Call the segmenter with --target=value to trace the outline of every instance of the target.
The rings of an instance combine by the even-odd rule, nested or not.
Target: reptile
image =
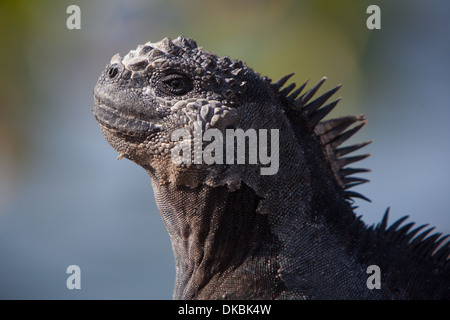
[[[448,235],[433,232],[427,225],[417,226],[404,217],[388,225],[389,208],[378,225],[367,226],[355,212],[354,198],[370,199],[350,189],[369,180],[353,176],[370,170],[352,165],[369,155],[349,155],[372,141],[347,146],[343,143],[367,123],[364,115],[326,119],[340,99],[328,102],[340,85],[318,96],[317,92],[325,81],[325,77],[306,91],[307,82],[300,86],[289,84],[290,74],[276,81],[260,75],[240,60],[220,57],[198,46],[192,38],[179,37],[141,45],[122,57],[117,53],[101,74],[94,89],[94,115],[106,140],[119,154],[118,159],[126,158],[143,167],[151,178],[157,206],[170,236],[175,261],[176,275],[173,299],[449,299],[450,272]],[[237,148],[238,133],[244,134],[244,148]]]

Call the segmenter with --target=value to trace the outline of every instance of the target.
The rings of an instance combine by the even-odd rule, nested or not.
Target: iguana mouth
[[[154,132],[162,130],[162,125],[160,120],[143,120],[131,115],[127,115],[120,112],[116,109],[105,104],[96,99],[96,103],[93,108],[93,112],[96,120],[98,121],[100,125],[112,132],[129,136],[138,137],[145,137]]]

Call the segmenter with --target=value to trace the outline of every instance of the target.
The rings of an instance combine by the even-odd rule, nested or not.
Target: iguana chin
[[[339,99],[327,104],[327,100],[338,90],[339,86],[313,99],[325,78],[303,93],[306,83],[294,90],[295,84],[284,86],[291,74],[275,82],[259,75],[241,61],[217,56],[200,48],[193,39],[180,37],[172,41],[168,37],[159,42],[140,45],[125,56],[115,55],[101,75],[94,89],[95,103],[93,111],[105,138],[118,153],[143,167],[150,175],[158,207],[171,239],[176,265],[175,299],[448,299],[450,279],[449,257],[450,244],[441,233],[429,234],[433,228],[423,231],[425,225],[413,229],[414,223],[402,224],[407,216],[388,227],[388,210],[379,225],[368,227],[353,213],[352,197],[366,197],[347,189],[367,181],[352,175],[369,170],[346,166],[368,156],[345,156],[371,142],[344,147],[340,146],[366,123],[364,116],[350,116],[327,120],[322,120],[336,105]],[[226,129],[278,129],[279,145],[270,147],[271,152],[279,151],[279,168],[276,174],[262,175],[260,169],[267,166],[261,163],[254,164],[218,163],[175,163],[171,152],[176,146],[192,144],[190,139],[179,141],[171,138],[175,130],[184,129],[193,134],[195,126],[226,133]],[[380,289],[368,289],[368,270],[372,264],[380,269]]]

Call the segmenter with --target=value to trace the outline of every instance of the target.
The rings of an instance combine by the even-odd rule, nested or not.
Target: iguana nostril
[[[108,72],[108,76],[112,79],[119,73],[119,71],[117,67],[111,67]]]

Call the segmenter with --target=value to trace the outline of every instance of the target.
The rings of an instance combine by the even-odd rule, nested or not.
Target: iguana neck
[[[280,193],[277,198],[276,193],[279,192],[277,176],[267,176],[258,180],[262,185],[251,187],[243,183],[240,188],[232,192],[225,186],[211,187],[203,185],[193,188],[176,186],[172,184],[158,184],[156,180],[152,180],[157,204],[171,239],[176,265],[176,280],[173,299],[245,299],[302,298],[301,294],[294,296],[285,296],[287,279],[281,271],[285,270],[288,278],[291,266],[298,269],[299,265],[283,265],[283,261],[279,261],[280,253],[290,249],[293,243],[302,242],[302,246],[295,252],[286,252],[302,262],[304,254],[308,260],[313,252],[328,252],[334,248],[319,248],[328,244],[316,240],[318,235],[310,234],[302,228],[313,226],[313,232],[326,229],[323,217],[324,210],[332,211],[328,216],[340,217],[340,206],[336,205],[338,197],[326,193],[331,192],[311,175],[309,170],[303,170],[302,177],[292,177],[292,186],[285,182],[283,195],[291,193],[290,197],[297,198],[295,210],[284,208],[279,199],[287,198]],[[314,259],[312,269],[304,268],[312,273],[316,265],[330,265],[332,257],[314,255]],[[265,191],[267,198],[263,199],[253,190]],[[300,181],[309,181],[304,184]],[[345,202],[342,206],[347,207]]]
[[[177,186],[172,183],[159,183],[156,175],[151,173],[157,204],[171,238],[177,273],[174,294],[174,299],[189,299],[234,298],[239,299],[262,298],[305,298],[307,294],[298,293],[284,297],[291,275],[296,274],[295,269],[300,268],[314,275],[316,265],[325,268],[333,268],[335,246],[349,248],[348,243],[354,241],[355,237],[340,238],[340,234],[346,234],[345,229],[355,218],[350,206],[332,177],[318,145],[308,144],[300,145],[288,138],[288,128],[283,128],[280,132],[280,166],[278,174],[262,176],[251,171],[243,175],[241,187],[232,192],[226,185],[212,187],[201,184],[194,188]],[[317,279],[305,273],[305,285],[329,286],[328,280]],[[318,241],[319,238],[328,238],[332,241]],[[304,268],[299,265],[306,261]],[[241,279],[239,284],[234,279]]]
[[[153,185],[158,206],[167,229],[171,238],[176,267],[176,280],[174,292],[174,299],[269,298],[273,298],[280,289],[273,285],[277,269],[275,258],[278,248],[276,239],[270,232],[267,217],[257,213],[256,209],[260,199],[251,189],[244,185],[234,192],[230,192],[226,186],[214,188],[202,185],[196,188],[181,187],[170,184],[158,185],[153,179]],[[242,285],[254,289],[254,295],[242,296]],[[233,279],[240,278],[242,283],[242,275],[248,283],[233,284]],[[269,291],[271,286],[274,292]]]

